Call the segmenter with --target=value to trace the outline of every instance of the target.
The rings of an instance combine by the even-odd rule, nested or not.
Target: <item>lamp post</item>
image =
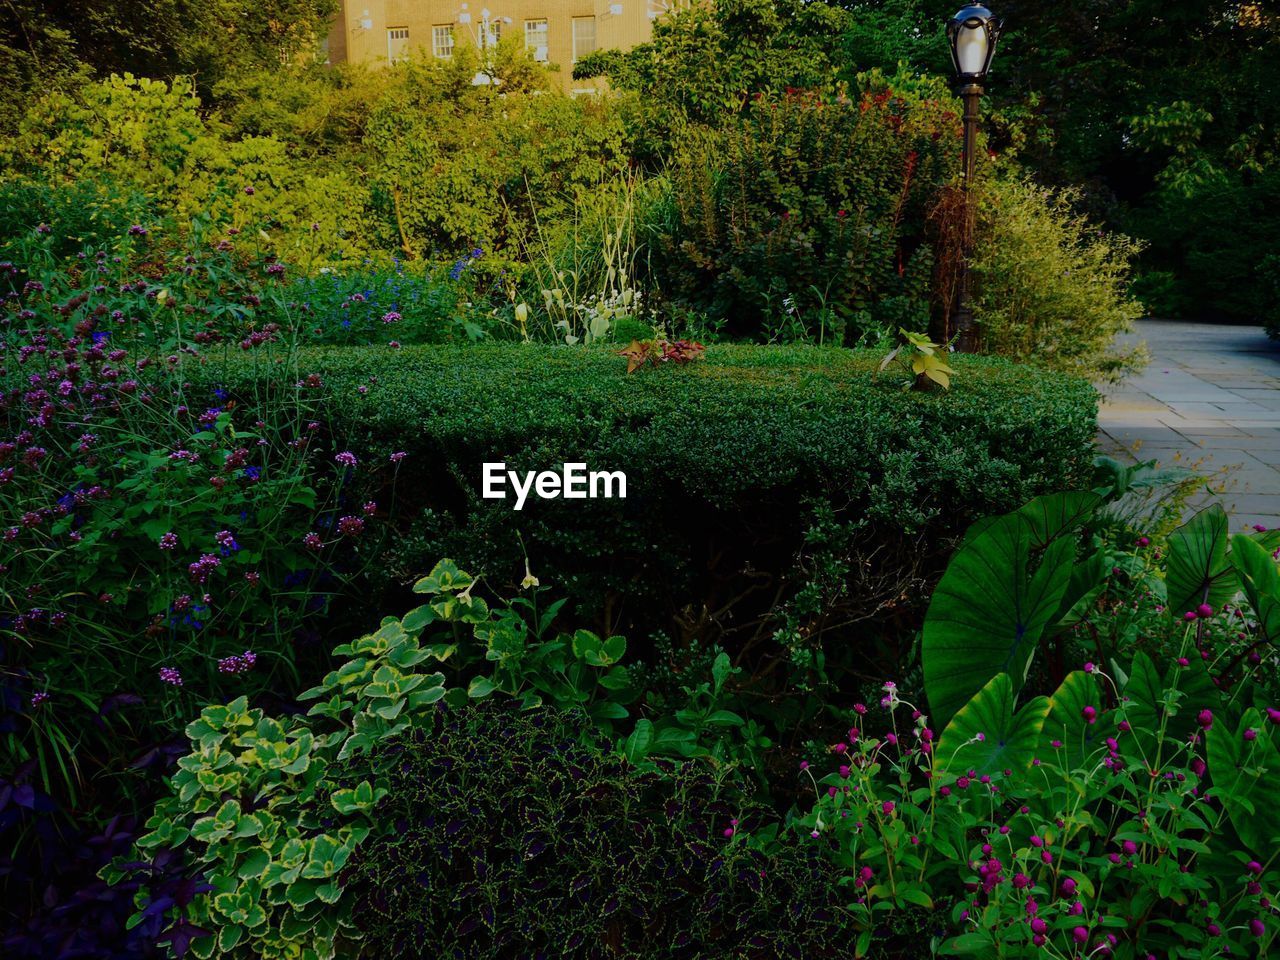
[[[1003,23],[981,4],[970,3],[959,11],[947,24],[947,34],[959,92],[964,104],[963,123],[964,135],[962,169],[963,215],[960,273],[950,326],[957,336],[957,349],[967,353],[976,349],[978,340],[972,311],[969,260],[972,248],[974,219],[970,193],[975,170],[977,129],[982,82],[988,73]]]

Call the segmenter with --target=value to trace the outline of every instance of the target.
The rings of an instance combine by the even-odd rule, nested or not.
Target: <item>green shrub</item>
[[[83,181],[99,184],[104,196],[86,206],[89,221],[100,205],[107,215],[117,219],[118,196],[144,193],[158,217],[170,217],[184,228],[194,219],[258,236],[260,231],[275,232],[264,240],[293,263],[344,261],[361,257],[377,234],[366,219],[367,189],[343,171],[309,166],[294,159],[281,141],[262,137],[226,140],[216,123],[201,116],[200,103],[188,85],[123,76],[87,83],[71,93],[56,91],[33,103],[14,139],[0,147],[0,158],[14,173],[72,191],[72,196],[84,197]]]
[[[419,957],[424,940],[442,957],[499,958],[514,956],[594,957],[611,954],[639,958],[834,956],[849,937],[832,865],[798,842],[781,845],[771,856],[752,848],[751,834],[775,818],[743,795],[723,769],[688,761],[633,765],[598,742],[583,745],[580,720],[545,708],[520,712],[511,700],[437,711],[432,721],[380,746],[373,756],[332,772],[336,779],[363,780],[372,766],[389,792],[376,813],[392,829],[362,845],[342,877],[363,940],[362,955],[389,959]]]
[[[959,145],[956,109],[941,87],[931,97],[897,92],[887,86],[853,100],[800,93],[754,100],[737,125],[691,137],[668,172],[669,196],[654,212],[650,238],[652,277],[663,296],[678,306],[695,308],[732,336],[845,344],[874,343],[900,326],[925,330],[929,319],[932,248],[924,242],[927,212],[938,190],[955,172]]]
[[[479,246],[490,249],[518,241],[533,226],[534,216],[551,221],[571,211],[577,195],[625,169],[621,122],[602,103],[546,93],[487,98],[475,92],[451,92],[447,85],[457,66],[435,62],[405,64],[403,80],[389,89],[372,110],[361,145],[366,158],[375,209],[397,247],[410,257],[439,257]]]
[[[988,351],[1022,361],[1097,379],[1116,380],[1140,368],[1145,361],[1144,348],[1116,346],[1116,334],[1127,332],[1144,313],[1142,304],[1128,295],[1127,286],[1131,262],[1142,246],[1122,235],[1103,232],[1073,209],[1078,196],[1072,191],[1053,191],[1025,181],[995,180],[985,184],[978,214],[978,234],[973,259],[976,289],[975,312]]]
[[[717,611],[756,577],[792,578],[794,557],[821,503],[855,536],[871,541],[887,567],[924,563],[973,518],[1020,504],[1039,491],[1071,485],[1088,472],[1095,426],[1095,394],[1088,384],[1067,376],[976,357],[956,357],[952,391],[942,395],[902,392],[874,374],[879,354],[800,348],[712,347],[703,362],[626,374],[626,361],[608,349],[482,345],[470,348],[324,349],[302,351],[297,374],[316,374],[342,401],[335,427],[373,450],[406,452],[397,504],[398,544],[384,556],[386,582],[407,582],[439,555],[453,555],[499,584],[517,584],[526,570],[520,536],[537,575],[571,593],[584,607],[633,625],[662,622],[684,603]],[[627,473],[627,499],[532,500],[516,513],[512,501],[480,498],[482,463],[503,460],[511,470],[550,470],[570,461]],[[221,385],[242,401],[262,404],[295,379],[232,357],[189,368],[191,377]],[[920,538],[920,549],[892,562],[892,544]]]

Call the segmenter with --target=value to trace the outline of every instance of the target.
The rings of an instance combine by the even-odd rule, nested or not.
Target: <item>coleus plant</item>
[[[697,341],[683,340],[671,341],[659,338],[650,340],[634,340],[623,350],[618,351],[619,355],[626,357],[628,361],[627,373],[632,373],[641,368],[671,362],[678,364],[685,364],[704,357],[706,347]]]

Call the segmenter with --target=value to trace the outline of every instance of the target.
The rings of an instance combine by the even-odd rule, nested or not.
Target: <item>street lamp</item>
[[[968,353],[976,349],[977,339],[972,310],[969,259],[972,246],[974,217],[970,201],[970,188],[974,176],[979,100],[982,93],[982,82],[988,73],[1003,23],[981,4],[971,3],[959,11],[947,24],[946,30],[960,95],[964,104],[963,124],[964,136],[962,169],[963,217],[960,272],[951,325],[957,335],[957,348]]]

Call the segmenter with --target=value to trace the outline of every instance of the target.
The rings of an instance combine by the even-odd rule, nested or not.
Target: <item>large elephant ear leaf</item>
[[[1166,740],[1183,740],[1198,728],[1196,717],[1200,710],[1211,707],[1220,699],[1206,664],[1198,657],[1193,657],[1185,667],[1175,663],[1163,678],[1149,656],[1140,652],[1135,656],[1128,679],[1123,688],[1121,707],[1124,719],[1129,722],[1132,735],[1143,755],[1154,756],[1158,731],[1164,728]]]
[[[1033,574],[1030,570],[1033,542],[1028,523],[1016,513],[1001,518],[964,544],[953,558],[932,597],[923,628],[922,651],[925,685],[933,715],[939,719],[951,717],[996,674],[1003,672],[1011,675],[1015,693],[1021,688],[1033,654],[1046,629],[1059,610],[1074,565],[1075,545],[1071,537],[1054,540],[1044,551]]]
[[[1094,491],[1075,491],[1039,496],[1015,512],[1027,523],[1033,548],[1044,548],[1060,536],[1073,532],[1086,522],[1103,502],[1103,497]]]
[[[1150,756],[1154,754],[1156,734],[1161,728],[1161,717],[1163,713],[1163,683],[1159,672],[1147,654],[1139,652],[1135,657],[1130,670],[1128,680],[1123,689],[1121,708],[1123,718],[1129,722],[1132,735],[1136,740],[1143,755]]]
[[[991,776],[993,780],[1003,777],[1003,771],[1026,771],[1036,756],[1049,703],[1046,697],[1036,697],[1014,713],[1015,696],[1013,681],[1007,673],[1001,673],[994,677],[953,715],[936,746],[936,762],[943,773],[959,776],[970,770]]]
[[[1043,726],[1043,740],[1048,746],[1042,753],[1064,772],[1070,773],[1090,763],[1095,763],[1107,737],[1114,735],[1115,722],[1111,713],[1102,711],[1100,693],[1096,677],[1080,670],[1071,672],[1049,699],[1050,709]],[[1083,784],[1087,778],[1078,781]]]
[[[1205,603],[1216,609],[1233,597],[1238,587],[1235,572],[1227,556],[1229,520],[1221,505],[1215,503],[1198,513],[1170,535],[1166,577],[1168,610],[1177,618]]]
[[[1207,733],[1208,764],[1213,783],[1213,795],[1221,802],[1237,833],[1253,854],[1262,859],[1280,844],[1280,805],[1274,801],[1280,793],[1280,755],[1258,710],[1251,708],[1245,712],[1240,728],[1235,731],[1219,719]],[[1246,740],[1246,732],[1252,730],[1253,737]]]
[[[1074,566],[1057,612],[1053,618],[1055,634],[1086,619],[1095,605],[1098,598],[1106,588],[1109,563],[1104,550],[1098,549]]]
[[[1258,629],[1266,640],[1272,643],[1280,643],[1280,571],[1268,550],[1255,539],[1247,535],[1236,535],[1231,542],[1230,561],[1235,568],[1258,623]]]

